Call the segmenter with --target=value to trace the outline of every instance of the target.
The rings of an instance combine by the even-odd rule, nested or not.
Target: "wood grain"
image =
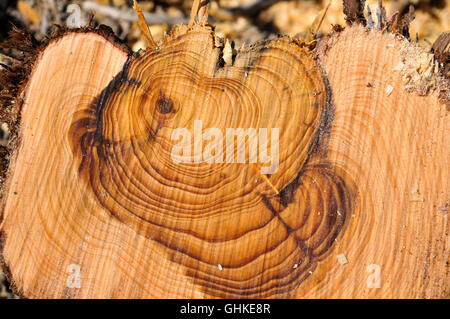
[[[321,63],[325,69],[333,92],[334,118],[328,142],[329,158],[334,165],[346,171],[357,183],[361,206],[327,262],[336,263],[336,255],[344,253],[349,261],[347,265],[338,265],[326,273],[318,273],[321,268],[299,289],[298,297],[368,298],[449,298],[449,228],[448,213],[449,197],[450,139],[449,112],[447,106],[439,101],[437,92],[422,97],[405,91],[401,73],[395,70],[402,58],[401,47],[410,43],[387,33],[355,26],[324,41],[319,48]],[[366,271],[372,263],[380,267],[381,283],[380,288],[368,288],[367,280],[372,271]],[[390,85],[393,89],[391,94],[387,89]]]
[[[397,66],[401,59],[401,47],[409,43],[385,32],[353,26],[320,42],[316,54],[303,41],[284,37],[242,48],[229,62],[222,59],[224,47],[209,25],[178,26],[156,47],[131,56],[97,33],[70,33],[52,42],[40,53],[23,93],[18,148],[14,151],[3,192],[3,212],[0,226],[3,258],[16,291],[25,297],[68,298],[360,298],[386,297],[391,298],[448,297],[448,263],[449,139],[448,108],[439,101],[436,91],[424,97],[407,91]],[[224,134],[227,128],[279,129],[279,168],[272,174],[261,174],[262,163],[206,162],[178,163],[170,154],[176,142],[170,137],[178,127],[194,131],[195,121],[202,121],[204,128],[216,128]],[[380,269],[380,288],[368,287],[371,264]],[[80,286],[73,288],[69,283],[74,265],[80,269]],[[201,149],[191,148],[194,159],[205,151],[206,142]]]
[[[343,227],[354,202],[354,188],[323,158],[311,166],[304,166],[316,148],[329,114],[329,92],[313,54],[301,41],[283,38],[257,44],[239,52],[230,66],[221,61],[222,47],[210,27],[196,25],[191,28],[184,26],[177,27],[156,51],[150,49],[125,61],[123,53],[105,49],[95,42],[96,35],[72,34],[45,49],[26,88],[21,124],[21,143],[14,160],[1,232],[5,235],[3,253],[15,284],[25,296],[35,297],[292,297],[300,283],[311,274],[319,260],[325,256]],[[202,121],[204,128],[219,128],[225,137],[227,128],[258,129],[279,129],[279,169],[267,176],[261,173],[264,164],[234,161],[221,163],[176,163],[171,156],[173,130],[186,127],[192,132],[195,121]],[[82,285],[79,289],[67,289],[67,270],[72,264],[80,268]],[[58,57],[68,60],[63,69],[56,68],[53,62]],[[85,42],[93,47],[86,54]],[[194,146],[192,157],[199,156]]]

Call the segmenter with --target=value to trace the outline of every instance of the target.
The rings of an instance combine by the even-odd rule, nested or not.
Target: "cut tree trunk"
[[[450,180],[450,127],[448,106],[439,100],[438,93],[420,97],[416,92],[405,92],[405,86],[423,91],[427,76],[421,73],[413,82],[413,75],[406,65],[411,62],[418,70],[424,56],[430,56],[407,41],[377,30],[370,31],[360,26],[353,26],[321,43],[318,49],[321,62],[328,77],[333,97],[333,119],[327,143],[329,157],[334,166],[344,169],[358,186],[360,210],[352,217],[348,231],[344,231],[336,247],[335,254],[344,253],[350,263],[342,267],[334,267],[332,271],[324,273],[322,284],[313,287],[304,295],[311,297],[351,298],[356,297],[399,298],[428,298],[449,297],[449,224],[448,219]],[[379,265],[381,280],[379,289],[368,289],[367,280]]]
[[[68,298],[261,298],[365,298],[378,297],[393,298],[448,297],[449,268],[448,263],[449,244],[448,227],[450,144],[448,113],[448,80],[434,68],[432,56],[392,33],[353,25],[320,41],[315,52],[303,41],[284,37],[243,48],[234,56],[210,28],[201,22],[191,27],[179,26],[155,48],[132,55],[106,33],[92,30],[67,31],[43,46],[32,61],[28,79],[3,116],[13,126],[2,196],[1,234],[3,262],[15,291],[25,297]],[[228,127],[249,130],[244,144],[245,162],[239,161],[239,141],[230,149],[225,148]],[[269,155],[277,154],[278,164],[271,171],[259,152],[267,146]],[[204,134],[208,128],[215,138],[196,145],[197,130]],[[255,161],[250,161],[253,128],[258,148]],[[185,133],[193,145],[179,143]],[[278,132],[279,143],[269,137]],[[267,140],[258,134],[267,129]]]

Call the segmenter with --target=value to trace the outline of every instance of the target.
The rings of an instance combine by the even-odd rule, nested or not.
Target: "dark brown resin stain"
[[[116,210],[119,209],[140,218],[142,222],[151,225],[156,231],[142,234],[167,248],[171,260],[182,264],[187,275],[193,278],[194,284],[201,286],[204,292],[214,297],[264,297],[279,296],[290,297],[295,290],[310,274],[315,268],[319,260],[325,256],[344,227],[355,206],[358,197],[357,189],[349,176],[343,176],[326,159],[327,130],[331,127],[331,94],[326,77],[324,76],[327,104],[317,136],[309,146],[309,157],[322,158],[322,164],[305,165],[293,182],[280,191],[279,195],[269,198],[261,196],[261,200],[272,214],[272,218],[260,226],[261,230],[273,220],[278,220],[279,232],[284,235],[283,240],[272,247],[267,247],[268,251],[276,249],[288,240],[294,240],[297,248],[290,253],[296,256],[298,267],[280,267],[275,270],[270,269],[256,270],[250,280],[259,284],[245,284],[224,279],[213,273],[198,269],[199,263],[208,264],[199,253],[193,251],[176,238],[168,240],[164,233],[168,231],[196,236],[183,229],[177,229],[175,225],[167,227],[155,220],[143,218],[121,202],[117,196],[129,196],[129,201],[146,199],[130,193],[124,188],[119,195],[108,192],[109,183],[118,183],[111,174],[112,170],[123,169],[125,165],[116,159],[126,152],[137,153],[137,144],[129,143],[125,148],[122,141],[105,138],[102,131],[105,112],[114,95],[126,92],[132,86],[136,86],[145,91],[138,80],[131,78],[128,73],[132,57],[124,68],[92,103],[88,112],[72,124],[70,132],[72,149],[75,157],[80,159],[79,173],[95,194],[98,201],[112,216],[125,223]],[[305,174],[317,177],[322,202],[316,207],[309,207],[304,211],[299,211],[299,218],[308,218],[321,211],[323,217],[311,217],[321,219],[319,235],[315,235],[313,246],[309,242],[310,238],[303,239],[298,236],[299,228],[283,218],[283,212],[294,204],[297,192],[308,193],[309,184],[302,179]],[[154,102],[156,111],[164,115],[175,112],[174,102],[164,94],[163,90],[159,90],[159,98]],[[243,259],[241,264],[236,263],[223,266],[237,271],[267,252],[261,249],[257,254]],[[239,237],[231,237],[226,240],[239,240]],[[217,263],[208,265],[217,268]],[[155,143],[151,138],[147,143]],[[319,229],[314,227],[313,234]]]
[[[173,112],[174,108],[173,101],[165,96],[163,92],[161,90],[160,95],[160,97],[157,102],[157,108],[161,114],[167,114]]]

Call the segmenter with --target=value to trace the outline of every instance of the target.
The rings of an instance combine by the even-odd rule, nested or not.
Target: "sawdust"
[[[449,80],[444,77],[440,71],[442,67],[436,60],[434,54],[426,51],[416,43],[413,42],[403,41],[400,47],[401,59],[395,70],[401,73],[405,89],[410,92],[415,92],[420,95],[426,95],[434,91],[438,94],[441,100],[448,105],[450,105],[450,89]]]

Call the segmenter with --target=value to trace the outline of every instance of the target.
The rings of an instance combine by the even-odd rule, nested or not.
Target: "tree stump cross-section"
[[[410,76],[406,52],[418,51],[404,37],[354,24],[321,40],[315,50],[302,40],[282,37],[248,46],[231,55],[211,27],[205,24],[207,12],[199,13],[199,23],[177,26],[162,42],[146,50],[133,54],[106,34],[92,29],[81,31],[66,30],[36,52],[27,80],[14,100],[21,113],[9,121],[17,123],[9,149],[9,167],[3,182],[0,232],[3,263],[16,292],[27,297],[68,298],[254,298],[443,297],[448,295],[448,223],[449,141],[448,108],[435,90],[422,95],[405,90],[405,81],[418,81]],[[369,284],[373,270],[379,274],[373,286]],[[441,88],[448,82],[435,76]]]

